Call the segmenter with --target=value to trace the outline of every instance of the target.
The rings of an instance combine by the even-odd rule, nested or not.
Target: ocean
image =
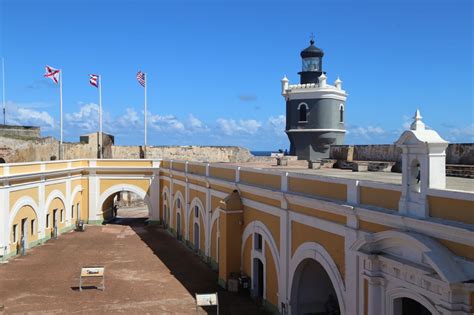
[[[272,152],[277,152],[275,151],[250,151],[251,154],[255,156],[270,156]]]

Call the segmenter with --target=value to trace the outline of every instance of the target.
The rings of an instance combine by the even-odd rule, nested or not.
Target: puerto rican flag
[[[59,81],[60,71],[61,70],[53,68],[47,65],[46,65],[45,69],[46,71],[44,75],[44,77],[52,79],[57,85]]]
[[[90,77],[89,81],[91,85],[96,87],[97,89],[99,85],[98,80],[99,82],[99,75],[94,74],[90,74],[89,77]]]

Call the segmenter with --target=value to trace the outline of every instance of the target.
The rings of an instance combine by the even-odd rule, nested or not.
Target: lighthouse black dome
[[[321,49],[313,45],[315,44],[314,40],[311,40],[310,42],[310,46],[301,51],[301,56],[304,60],[304,58],[319,57],[323,57],[324,53]]]

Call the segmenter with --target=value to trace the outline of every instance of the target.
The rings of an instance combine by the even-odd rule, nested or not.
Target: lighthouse
[[[300,83],[291,85],[286,76],[281,80],[282,94],[286,102],[286,132],[290,141],[290,154],[295,155],[301,160],[317,160],[329,157],[330,145],[338,145],[343,144],[346,131],[345,126],[345,105],[347,94],[342,88],[342,82],[338,76],[333,85],[327,83],[326,73],[323,69],[323,60],[324,54],[323,50],[315,46],[315,41],[311,39],[310,46],[301,51],[302,69],[299,73],[300,77]]]

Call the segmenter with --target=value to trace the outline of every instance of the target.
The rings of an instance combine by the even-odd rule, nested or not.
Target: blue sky
[[[77,141],[79,135],[97,130],[98,91],[88,84],[88,73],[102,74],[104,121],[104,131],[115,134],[117,144],[143,144],[143,90],[135,79],[138,69],[148,72],[149,145],[241,145],[258,151],[290,147],[284,131],[285,102],[280,93],[280,79],[286,74],[292,83],[297,83],[301,64],[299,52],[307,46],[311,32],[315,34],[316,45],[325,51],[323,66],[330,83],[340,76],[349,95],[346,106],[347,144],[392,143],[411,120],[415,110],[419,108],[426,124],[451,142],[474,142],[473,85],[473,4],[472,0],[365,1],[97,1],[43,1],[1,0],[0,4],[1,16],[1,55],[5,58],[6,78],[7,121],[14,124],[42,125],[43,135],[59,136],[59,106],[57,86],[43,77],[45,64],[63,69],[65,141]]]

